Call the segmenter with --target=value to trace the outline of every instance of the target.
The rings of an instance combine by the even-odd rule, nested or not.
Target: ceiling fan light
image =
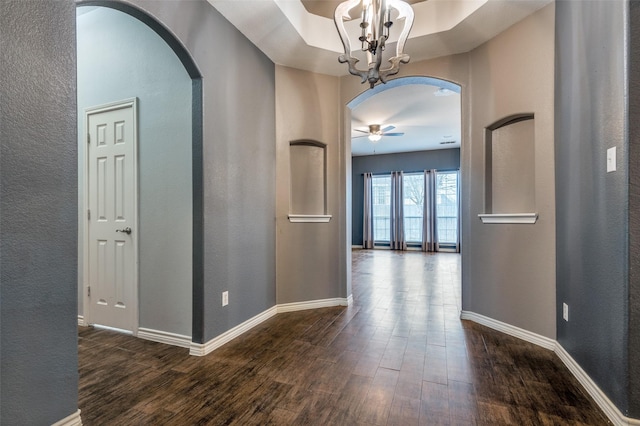
[[[377,134],[373,133],[369,135],[368,138],[371,142],[376,142],[380,140],[382,136],[379,134]]]

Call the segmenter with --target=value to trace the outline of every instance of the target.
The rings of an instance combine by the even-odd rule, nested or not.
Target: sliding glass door
[[[459,239],[458,234],[458,171],[436,173],[436,191],[435,195],[436,215],[435,219],[436,223],[437,248],[447,250],[456,250]],[[404,215],[403,219],[405,240],[409,246],[420,246],[422,242],[424,206],[425,199],[424,174],[420,173],[406,173],[403,177],[403,205]],[[388,245],[390,240],[391,186],[391,175],[374,175],[372,179],[373,227],[374,243],[381,246]]]

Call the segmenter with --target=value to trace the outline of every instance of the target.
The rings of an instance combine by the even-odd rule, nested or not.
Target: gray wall
[[[204,0],[183,2],[136,0],[129,3],[141,8],[161,23],[176,37],[193,59],[202,76],[203,106],[203,140],[204,282],[202,289],[195,288],[193,341],[206,342],[275,305],[275,100],[275,78],[274,64]],[[229,305],[223,308],[221,304],[221,293],[229,290]]]
[[[557,264],[557,340],[619,408],[624,413],[628,413],[629,403],[627,394],[628,376],[627,360],[628,292],[628,179],[629,175],[626,137],[627,109],[625,102],[625,51],[627,2],[601,1],[579,2],[563,1],[557,3],[556,39],[556,142]],[[606,173],[606,149],[617,147],[617,173]],[[562,302],[569,304],[569,322],[562,321]]]
[[[346,216],[340,209],[345,203],[341,199],[341,147],[339,133],[339,78],[284,67],[276,66],[276,86],[277,200],[276,220],[277,228],[277,300],[279,304],[338,298],[346,298],[350,293],[346,285],[348,278],[345,267],[346,257],[343,235]],[[290,202],[291,190],[290,142],[305,139],[326,143],[327,215],[333,215],[329,223],[290,223],[288,213],[294,213]]]
[[[78,400],[76,290],[77,194],[76,113],[75,78],[76,73],[74,20],[75,8],[73,1],[4,1],[0,3],[0,142],[0,280],[0,423],[4,425],[49,425],[76,412]]]
[[[458,169],[460,165],[460,148],[392,154],[368,156],[357,156],[352,158],[352,245],[362,245],[363,225],[363,173],[368,172],[375,173],[388,173],[395,171],[415,172],[428,169],[451,170]]]
[[[174,52],[157,33],[140,21],[123,12],[103,7],[94,8],[80,7],[78,11],[77,30],[78,61],[79,207],[79,260],[82,265],[84,238],[82,234],[83,213],[85,141],[84,112],[86,108],[134,97],[138,98],[138,123],[139,229],[135,229],[139,237],[139,326],[152,329],[191,336],[192,307],[192,191],[191,154],[192,136],[191,102],[192,82],[184,67]],[[79,289],[79,306],[82,306],[84,282],[80,266]]]
[[[630,2],[629,20],[630,24],[629,57],[629,155],[629,172],[630,176],[629,197],[629,255],[629,321],[628,342],[629,364],[629,412],[631,417],[640,419],[640,2]]]

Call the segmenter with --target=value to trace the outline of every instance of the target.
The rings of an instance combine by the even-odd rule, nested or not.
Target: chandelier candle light
[[[407,63],[410,59],[409,55],[402,53],[414,20],[414,15],[412,7],[402,0],[347,0],[338,5],[335,11],[334,20],[339,34],[343,44],[345,53],[338,58],[340,63],[348,63],[350,74],[362,77],[362,83],[368,81],[372,89],[378,81],[386,83],[388,77],[397,74],[401,63]],[[359,60],[352,55],[353,51],[345,26],[345,21],[351,20],[350,11],[360,5],[362,9],[361,33],[359,40],[366,55],[368,66],[367,70],[358,69],[356,65]],[[389,37],[390,29],[393,24],[391,20],[391,9],[395,9],[398,13],[397,20],[404,20],[404,24],[396,45],[396,54],[388,60],[390,66],[384,69],[380,69],[382,62],[382,53],[385,49],[385,44]]]

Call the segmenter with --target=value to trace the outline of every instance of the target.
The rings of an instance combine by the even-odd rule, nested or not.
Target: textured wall
[[[388,173],[395,171],[415,172],[430,169],[451,170],[460,168],[460,149],[446,149],[438,150],[370,156],[358,156],[352,158],[352,245],[362,245],[363,223],[363,173],[367,172],[376,173]]]
[[[340,225],[346,220],[339,211],[340,189],[339,183],[341,147],[339,143],[339,112],[338,108],[339,80],[333,77],[277,66],[276,71],[277,187],[277,281],[278,285],[277,300],[278,304],[345,297],[345,278],[340,268]],[[290,223],[288,217],[290,210],[290,142],[301,139],[315,140],[326,144],[327,172],[327,214],[334,216],[329,223]]]
[[[194,305],[194,313],[202,311],[202,318],[193,318],[203,326],[204,333],[201,339],[194,326],[193,339],[207,341],[275,305],[275,89],[274,64],[204,0],[184,2],[145,0],[131,1],[163,24],[182,43],[193,59],[202,75],[203,106],[204,264],[204,286],[201,299],[193,301],[202,305],[200,309]],[[221,293],[229,290],[229,305],[223,308],[221,304]]]
[[[629,321],[628,342],[629,364],[629,414],[631,418],[640,419],[640,2],[630,2],[629,20],[630,24],[629,57],[629,118],[628,122],[629,128],[629,228]]]
[[[4,1],[0,3],[0,145],[0,279],[0,377],[0,424],[19,425],[51,424],[76,412],[78,383],[77,362],[76,250],[77,234],[77,188],[75,62],[75,6],[73,1]]]
[[[472,88],[469,164],[463,161],[463,168],[467,167],[472,178],[468,181],[469,197],[462,199],[469,204],[471,215],[467,231],[472,241],[465,240],[463,233],[463,308],[550,338],[555,338],[555,220],[553,106],[554,50],[554,7],[549,5],[518,23],[470,53],[470,84]],[[534,165],[534,183],[530,188],[539,218],[534,225],[497,224],[493,225],[483,224],[476,215],[485,211],[484,188],[485,164],[484,140],[485,128],[506,117],[530,112],[535,116],[533,161]]]
[[[81,264],[84,239],[82,228],[85,216],[83,212],[85,139],[84,112],[86,108],[134,97],[138,97],[138,162],[139,228],[134,230],[139,235],[139,326],[184,335],[191,336],[192,306],[192,263],[191,234],[192,223],[191,126],[191,104],[192,82],[184,67],[176,55],[160,36],[145,24],[125,13],[108,8],[92,8],[80,7],[78,11],[78,69],[79,199],[79,258]],[[84,283],[80,267],[79,297],[82,304]]]
[[[628,372],[627,363],[628,299],[628,256],[627,252],[628,178],[627,143],[626,139],[627,113],[625,98],[625,52],[627,2],[594,1],[584,2],[557,1],[556,24],[556,142],[557,264],[557,340],[625,414],[629,406],[627,394]],[[617,146],[618,172],[606,174],[606,149]],[[569,323],[561,319],[562,302],[569,303]]]

